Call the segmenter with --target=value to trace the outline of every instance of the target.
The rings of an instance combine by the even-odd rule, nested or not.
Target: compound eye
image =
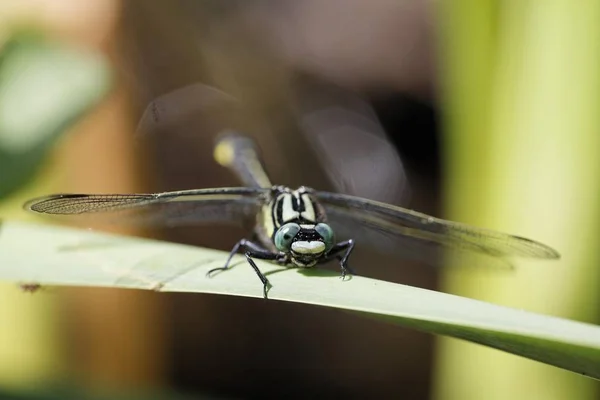
[[[334,233],[332,229],[328,224],[322,223],[318,223],[315,227],[315,229],[320,236],[322,237],[326,247],[326,251],[328,251],[333,247],[335,239],[335,237]]]
[[[294,238],[301,228],[298,224],[294,223],[287,223],[279,228],[276,233],[274,239],[274,243],[277,249],[283,252],[289,252],[292,243]]]

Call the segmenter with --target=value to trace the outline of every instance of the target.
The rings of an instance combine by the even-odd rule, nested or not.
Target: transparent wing
[[[304,78],[297,87],[297,100],[295,104],[301,129],[322,165],[331,182],[336,187],[335,191],[386,202],[403,201],[410,197],[409,186],[403,163],[371,106],[360,96],[351,90],[316,79]]]
[[[178,226],[203,223],[223,223],[240,225],[250,220],[254,221],[260,206],[263,202],[268,189],[250,188],[224,188],[191,190],[150,194],[56,194],[38,198],[31,200],[25,204],[25,208],[36,213],[51,215],[71,215],[80,216],[101,214],[102,218],[111,222],[161,226]]]
[[[506,257],[523,257],[545,259],[557,259],[561,256],[553,249],[541,243],[524,238],[435,218],[425,214],[378,202],[348,195],[325,192],[316,192],[316,196],[324,206],[332,227],[341,238],[355,238],[359,247],[363,243],[387,252],[398,253],[407,258],[432,264],[439,263],[443,255],[448,254],[462,256],[477,255],[486,257],[486,261],[498,265],[511,266]]]
[[[237,106],[238,102],[235,98],[213,87],[199,83],[194,83],[157,97],[151,101],[144,111],[136,129],[136,136],[140,139],[146,136],[151,136],[167,129],[170,133],[181,121],[186,121],[191,117],[203,114],[217,113],[220,109]],[[196,130],[190,130],[195,134]]]

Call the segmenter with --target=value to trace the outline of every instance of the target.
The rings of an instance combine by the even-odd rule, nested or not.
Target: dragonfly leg
[[[328,261],[334,258],[338,259],[340,262],[341,272],[342,270],[341,278],[344,279],[348,273],[354,274],[348,265],[348,259],[355,245],[354,240],[350,239],[349,240],[335,244],[330,251],[328,257],[323,261]]]
[[[224,271],[230,268],[230,264],[233,257],[242,247],[245,251],[244,254],[251,267],[252,267],[263,284],[263,292],[264,298],[268,298],[267,295],[268,290],[271,286],[268,280],[262,272],[258,268],[252,259],[255,258],[269,260],[279,260],[283,256],[279,253],[275,253],[263,248],[259,245],[246,239],[242,239],[234,246],[228,257],[224,266],[212,269],[206,274],[209,276],[216,271]]]
[[[224,266],[212,269],[206,274],[209,275],[216,271],[223,271],[229,269],[231,261],[234,255],[242,248],[247,251],[249,251],[255,257],[260,258],[264,258],[257,255],[265,255],[264,259],[277,259],[277,254],[273,253],[246,239],[242,239],[234,246],[229,255],[226,261]]]
[[[260,270],[252,258],[251,253],[247,252],[246,251],[245,256],[248,262],[255,272],[263,284],[263,298],[268,299],[267,293],[271,286],[271,285],[267,278],[266,277]]]

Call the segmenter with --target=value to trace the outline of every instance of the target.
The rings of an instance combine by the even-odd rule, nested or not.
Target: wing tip
[[[550,259],[557,260],[561,259],[561,255],[558,251],[553,248],[549,246],[544,246],[544,248],[546,252],[546,257],[544,258]]]
[[[534,247],[536,252],[530,253],[530,257],[536,258],[552,260],[557,260],[561,258],[561,254],[557,250],[550,246],[545,244],[528,238],[522,237],[516,237],[523,242],[526,242],[529,247]]]
[[[69,198],[82,198],[88,196],[84,194],[73,194],[62,193],[56,194],[42,196],[31,199],[27,201],[23,204],[23,209],[27,211],[35,212],[40,213],[45,213],[49,210],[41,206],[44,204],[57,200]]]

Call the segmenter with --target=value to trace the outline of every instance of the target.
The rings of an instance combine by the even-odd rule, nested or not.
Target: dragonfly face
[[[334,232],[326,222],[325,212],[316,199],[311,195],[312,190],[305,187],[294,190],[281,186],[273,188],[273,199],[263,207],[262,217],[263,241],[266,233],[276,250],[285,253],[291,263],[298,267],[311,267],[327,256],[334,246]]]
[[[275,234],[274,242],[278,250],[290,254],[291,262],[298,267],[312,267],[321,259],[326,256],[333,246],[333,232],[329,225],[322,223],[316,225],[306,224],[288,223],[281,227]]]

